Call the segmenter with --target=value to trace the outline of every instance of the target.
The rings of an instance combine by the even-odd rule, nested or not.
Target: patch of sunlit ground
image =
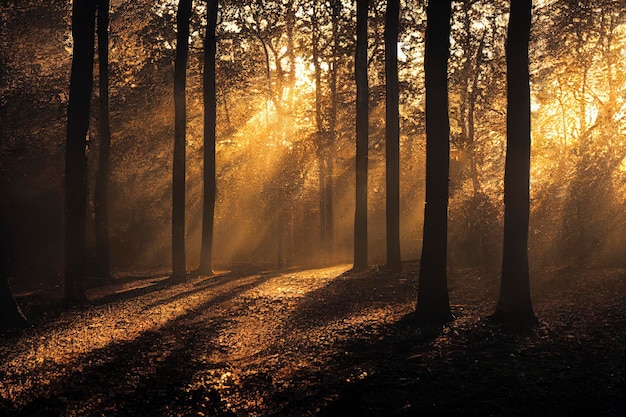
[[[134,340],[146,332],[157,330],[170,321],[193,310],[206,301],[214,294],[210,291],[189,294],[182,303],[177,296],[182,291],[193,291],[194,287],[208,278],[201,277],[184,284],[159,290],[147,296],[134,298],[130,300],[97,306],[85,311],[71,310],[63,313],[54,321],[46,323],[40,328],[29,329],[18,339],[9,344],[0,344],[0,355],[3,359],[0,365],[0,396],[18,402],[23,393],[33,389],[44,390],[54,379],[62,376],[62,372],[73,367],[80,366],[89,354],[100,349]]]
[[[417,291],[417,263],[410,263],[402,274],[380,268],[346,273],[350,265],[308,270],[268,271],[245,276],[229,275],[193,278],[189,283],[147,291],[141,282],[128,287],[142,292],[131,298],[113,287],[105,291],[116,297],[51,318],[18,337],[0,341],[0,354],[9,360],[0,364],[0,415],[7,401],[20,409],[38,410],[37,399],[65,398],[56,410],[65,415],[214,415],[218,416],[315,415],[322,409],[340,407],[343,393],[350,390],[362,393],[358,404],[347,402],[367,410],[369,406],[386,410],[419,404],[431,394],[438,396],[454,384],[466,396],[482,396],[482,387],[467,383],[468,378],[495,388],[503,379],[523,384],[522,395],[547,395],[533,380],[519,375],[535,373],[556,383],[569,383],[562,375],[544,370],[572,365],[564,376],[573,380],[582,372],[594,378],[599,376],[578,359],[578,346],[595,358],[594,368],[612,366],[606,355],[615,355],[615,347],[624,344],[618,318],[624,307],[616,308],[617,297],[624,292],[623,271],[567,272],[543,271],[534,278],[533,295],[541,326],[523,334],[506,334],[482,319],[492,310],[498,288],[496,278],[472,269],[450,272],[451,305],[457,319],[428,333],[415,325],[411,318]],[[389,404],[381,385],[405,398]],[[623,373],[617,369],[605,387],[610,390]],[[456,393],[445,400],[452,404],[465,403]],[[149,401],[150,408],[143,408],[141,401]]]
[[[173,287],[164,287],[147,295],[109,304],[97,305],[85,311],[69,310],[39,328],[30,329],[12,343],[0,344],[0,355],[4,359],[0,365],[0,397],[19,403],[24,393],[43,392],[57,379],[62,378],[66,370],[83,366],[86,358],[98,350],[135,340],[147,332],[155,332],[171,321],[195,310],[210,301],[215,295],[256,282],[258,275],[238,279],[214,289],[195,291],[197,287],[205,285],[213,278],[201,277]],[[273,276],[257,287],[241,293],[242,303],[250,306],[260,299],[301,298],[308,292],[321,288],[334,278],[347,270],[347,265],[306,272],[290,272]],[[237,349],[229,354],[233,357],[257,354],[258,346],[266,346],[271,336],[271,326],[277,326],[281,323],[259,320],[259,315],[252,317],[241,317],[242,324],[239,328],[224,330],[217,339]],[[142,282],[109,289],[109,295],[122,295],[128,291],[142,290],[151,285],[158,285],[160,280],[156,279],[147,284]],[[257,309],[261,313],[268,312],[271,307]],[[88,294],[93,299],[95,294]]]

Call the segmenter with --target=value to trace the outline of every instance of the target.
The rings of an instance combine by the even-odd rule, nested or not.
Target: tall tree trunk
[[[327,171],[327,133],[324,128],[322,108],[321,69],[320,61],[319,42],[320,36],[316,13],[314,14],[311,21],[312,51],[312,55],[314,71],[315,89],[315,110],[317,151],[319,175],[319,201],[320,223],[320,243],[323,255],[327,255],[327,242],[328,238],[327,223],[326,184],[328,176]]]
[[[173,158],[173,192],[172,215],[172,266],[173,272],[172,277],[174,281],[184,281],[186,277],[185,246],[185,182],[186,160],[186,69],[188,54],[189,23],[192,9],[192,0],[179,0],[177,15],[177,41],[175,63],[174,86],[175,118],[175,134]]]
[[[96,275],[103,278],[110,278],[110,250],[109,217],[109,184],[110,162],[110,144],[111,140],[109,102],[109,59],[108,50],[109,10],[109,0],[98,0],[97,24],[99,67],[99,101],[98,138],[99,159],[95,183],[95,194],[94,198],[95,212]]]
[[[216,28],[217,22],[218,0],[208,0],[207,11],[207,23],[204,47],[203,95],[204,101],[204,170],[203,174],[204,188],[202,235],[202,241],[199,272],[206,275],[212,275],[212,260],[214,217],[216,194],[216,172],[215,163],[216,135],[216,67],[215,63],[216,53]]]
[[[450,310],[447,283],[447,224],[449,157],[449,137],[450,129],[448,111],[447,65],[449,54],[449,43],[451,8],[451,0],[429,1],[427,8],[427,21],[425,53],[426,123],[426,196],[424,218],[423,243],[420,269],[416,315],[420,321],[441,323],[449,321],[453,318]]]
[[[530,197],[529,189],[531,140],[530,135],[530,85],[528,48],[531,24],[532,0],[511,0],[511,6],[506,46],[507,68],[507,146],[505,163],[504,196],[505,205],[504,224],[503,260],[500,293],[495,312],[492,317],[509,321],[535,321],[531,300],[529,280],[528,249],[528,236]]]
[[[368,235],[367,212],[368,164],[368,135],[369,125],[368,102],[369,98],[368,75],[368,38],[367,29],[369,0],[357,0],[357,12],[356,33],[357,37],[355,59],[355,76],[357,93],[356,100],[356,201],[354,235],[354,270],[361,270],[368,268]]]
[[[388,0],[385,21],[385,62],[386,84],[386,220],[387,266],[396,271],[401,271],[400,236],[400,227],[399,220],[400,216],[399,169],[399,136],[400,132],[399,121],[399,88],[397,54],[397,46],[400,4],[400,0]]]
[[[80,302],[85,299],[84,286],[86,233],[86,213],[87,203],[86,180],[86,139],[89,127],[90,109],[93,81],[94,47],[95,38],[96,0],[75,0],[73,4],[72,23],[72,33],[74,42],[69,97],[66,145],[65,190],[65,300],[70,303]]]
[[[338,34],[339,16],[341,5],[340,0],[333,0],[331,3],[332,12],[331,16],[332,48],[332,53],[330,69],[330,107],[327,148],[325,153],[326,163],[325,198],[324,196],[326,217],[325,219],[327,240],[325,245],[330,253],[334,253],[334,217],[333,180],[334,166],[335,144],[337,136],[336,128],[337,112],[337,78]]]

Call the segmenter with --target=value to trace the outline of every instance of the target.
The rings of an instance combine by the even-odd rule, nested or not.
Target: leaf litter
[[[156,279],[148,287],[145,280],[93,289],[89,304],[38,317],[24,333],[4,335],[0,343],[0,415],[76,415],[343,416],[447,415],[464,412],[485,415],[566,415],[586,409],[598,415],[621,416],[625,405],[620,393],[624,382],[625,313],[626,275],[623,270],[546,270],[533,272],[533,301],[540,323],[534,327],[513,329],[499,326],[485,319],[495,304],[498,285],[497,278],[476,270],[450,270],[451,304],[456,320],[441,327],[419,327],[411,318],[417,296],[417,263],[406,263],[401,274],[376,267],[360,272],[348,271],[349,265],[328,268],[192,277],[184,284],[169,286]]]

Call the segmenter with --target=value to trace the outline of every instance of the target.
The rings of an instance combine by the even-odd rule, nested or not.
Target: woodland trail
[[[346,272],[350,266],[249,274],[226,273],[212,277],[195,277],[183,284],[167,286],[164,277],[122,280],[90,290],[88,305],[40,314],[25,333],[6,335],[0,340],[0,415],[131,416],[374,416],[427,415],[546,416],[579,414],[584,410],[596,416],[623,416],[623,393],[626,338],[626,272],[621,270],[536,271],[533,275],[534,306],[541,323],[531,330],[504,329],[484,319],[492,310],[497,292],[497,276],[469,270],[450,272],[450,291],[455,321],[440,328],[419,328],[410,320],[416,298],[418,263],[407,263],[402,274],[375,268],[359,273]]]

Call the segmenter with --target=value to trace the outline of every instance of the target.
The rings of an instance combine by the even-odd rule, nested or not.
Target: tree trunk
[[[397,47],[400,0],[388,0],[385,23],[385,62],[386,84],[386,208],[387,266],[396,271],[401,271],[400,236],[400,229],[399,220],[400,216],[399,193],[399,136],[400,132],[399,121],[399,89],[397,55]]]
[[[216,135],[216,74],[215,70],[216,40],[216,31],[218,4],[218,0],[209,0],[207,10],[207,23],[204,48],[204,70],[203,77],[204,111],[204,170],[203,174],[204,186],[202,241],[199,273],[206,275],[213,275],[212,264],[214,217],[216,194],[216,172],[215,163]]]
[[[188,54],[189,21],[191,16],[192,0],[179,0],[177,15],[177,42],[175,62],[174,87],[175,117],[175,134],[173,158],[173,192],[172,215],[172,265],[173,273],[171,278],[175,281],[184,281],[186,277],[185,246],[185,182],[186,160],[186,69]]]
[[[425,53],[426,123],[426,195],[424,217],[423,243],[420,269],[416,315],[420,321],[441,323],[449,321],[453,318],[450,311],[447,283],[447,224],[449,157],[449,139],[450,129],[448,111],[447,63],[449,55],[449,43],[451,8],[451,0],[429,1],[427,8],[427,21]]]
[[[368,240],[367,207],[368,167],[368,135],[369,125],[368,102],[369,91],[368,82],[368,64],[367,60],[368,42],[367,25],[369,0],[357,0],[357,12],[356,33],[357,37],[355,59],[355,76],[357,93],[356,100],[356,201],[354,235],[354,270],[360,270],[368,268]]]
[[[317,151],[319,175],[319,201],[320,223],[320,244],[323,254],[327,256],[327,243],[328,239],[327,220],[327,208],[326,195],[328,174],[327,159],[326,153],[328,152],[327,145],[327,135],[323,124],[322,105],[321,72],[319,46],[319,42],[320,34],[316,15],[313,15],[311,22],[312,48],[312,55],[314,71],[315,89],[315,110]]]
[[[85,299],[84,286],[86,233],[86,213],[87,203],[86,180],[86,139],[89,127],[90,109],[93,81],[94,46],[95,38],[96,0],[75,0],[73,4],[72,23],[72,33],[74,42],[69,95],[66,147],[65,188],[65,300],[70,303],[80,302]]]
[[[325,246],[330,254],[334,254],[334,215],[333,180],[334,166],[335,144],[337,136],[336,132],[337,106],[338,99],[337,94],[337,78],[338,30],[338,22],[341,4],[339,0],[334,0],[331,2],[332,12],[331,20],[332,42],[332,53],[330,70],[330,105],[329,124],[325,155],[326,159],[325,163],[326,169],[325,192],[324,203],[325,201],[325,219],[326,239]]]
[[[99,159],[95,183],[95,235],[96,257],[96,272],[98,277],[105,278],[110,278],[109,201],[110,146],[111,139],[109,103],[108,34],[109,26],[109,0],[98,0],[97,24],[99,66],[99,102],[98,139]]]
[[[511,0],[511,6],[506,47],[507,67],[507,146],[505,163],[504,196],[505,205],[504,224],[503,260],[500,293],[495,312],[492,317],[508,321],[525,322],[536,320],[532,309],[529,280],[528,251],[528,234],[530,197],[529,192],[531,140],[530,135],[530,85],[528,48],[531,24],[532,0]]]

